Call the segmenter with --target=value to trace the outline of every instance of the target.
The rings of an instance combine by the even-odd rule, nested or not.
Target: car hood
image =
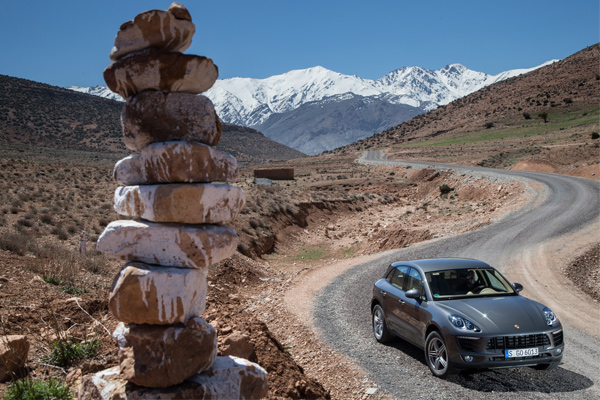
[[[441,303],[439,307],[450,314],[456,314],[470,320],[481,328],[482,333],[504,335],[525,334],[543,331],[550,329],[545,320],[542,313],[544,306],[536,302],[520,296],[501,296],[497,297],[485,297],[465,299],[448,300]]]

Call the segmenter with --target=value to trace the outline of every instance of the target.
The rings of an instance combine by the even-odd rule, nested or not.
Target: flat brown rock
[[[192,224],[214,224],[231,222],[237,217],[245,202],[244,190],[236,186],[224,184],[161,184],[159,185],[141,185],[120,187],[116,189],[114,199],[114,208],[116,212],[124,216],[135,217],[155,222],[172,222]]]
[[[29,341],[26,336],[20,335],[9,335],[5,336],[0,336],[0,383],[12,377],[12,374],[23,368],[27,359],[30,346]]]
[[[122,24],[116,37],[114,45],[110,53],[110,61],[116,61],[130,53],[150,47],[159,48],[168,51],[184,52],[191,45],[192,37],[195,32],[195,27],[190,18],[186,19],[178,18],[178,15],[183,15],[185,8],[179,4],[179,8],[170,7],[169,11],[155,10],[147,11],[139,14],[132,20]],[[172,8],[176,13],[171,12]]]
[[[129,185],[183,182],[181,183],[233,182],[238,178],[239,172],[236,159],[230,155],[219,151],[212,147],[200,143],[175,141],[156,143],[152,144],[142,149],[139,154],[133,154],[117,162],[113,172],[113,176],[116,182],[125,186]]]
[[[167,92],[181,92],[198,94],[210,89],[218,77],[218,70],[211,59],[203,56],[189,55],[176,52],[166,52],[150,48],[128,55],[106,68],[104,72],[104,78],[107,85],[112,91],[120,95],[125,99],[146,90],[159,90]]]
[[[145,91],[128,99],[123,108],[121,119],[123,130],[123,138],[126,146],[132,150],[140,150],[152,143],[177,140],[199,142],[214,146],[218,144],[222,133],[222,125],[215,111],[213,103],[205,96],[186,93],[166,93],[159,91]]]
[[[113,283],[109,297],[109,308],[117,320],[126,323],[162,325],[187,322],[190,318],[204,314],[206,303],[207,283],[206,279],[207,269],[172,268],[159,266],[152,266],[137,262],[133,262],[125,265],[117,275]]]
[[[119,324],[113,335],[119,345],[119,353],[120,371],[123,378],[140,386],[158,388],[162,388],[179,384],[194,375],[204,371],[214,364],[217,354],[217,337],[216,330],[202,318],[196,317],[183,324],[165,326],[153,325]]]
[[[232,255],[236,248],[238,239],[237,234],[233,228],[221,225],[185,225],[147,222],[146,221],[121,220],[112,222],[108,225],[97,241],[97,249],[109,258],[136,261],[170,267],[204,268]]]
[[[84,377],[77,391],[77,399],[122,400],[148,400],[185,399],[202,399],[206,400],[219,399],[258,399],[267,397],[267,372],[257,364],[235,357],[217,357],[216,362],[207,370],[203,373],[194,375],[179,385],[158,389],[144,388],[128,382],[119,374],[119,367],[115,367]]]

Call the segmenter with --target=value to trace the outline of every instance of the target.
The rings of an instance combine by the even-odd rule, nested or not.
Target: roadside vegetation
[[[544,114],[547,121],[540,117],[531,119],[497,121],[489,128],[485,128],[481,130],[455,135],[448,137],[431,138],[420,141],[408,142],[398,146],[404,148],[443,147],[454,145],[463,145],[481,142],[489,142],[497,140],[520,138],[525,139],[536,136],[543,136],[569,129],[580,128],[585,130],[578,135],[589,137],[589,133],[598,128],[598,123],[600,119],[600,107],[584,107],[577,109],[563,109],[549,112]],[[561,134],[561,137],[551,137],[546,139],[553,141],[566,140]]]

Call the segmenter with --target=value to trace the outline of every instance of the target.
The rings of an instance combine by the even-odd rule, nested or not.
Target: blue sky
[[[370,79],[376,79],[399,67],[415,65],[437,70],[450,63],[460,63],[474,70],[495,74],[509,69],[533,67],[551,59],[563,58],[600,40],[600,13],[598,0],[493,1],[427,0],[418,1],[334,0],[221,0],[215,1],[181,0],[191,14],[197,30],[192,45],[186,53],[210,56],[220,68],[220,78],[239,77],[263,78],[293,70],[319,65],[338,72]],[[0,38],[2,50],[0,73],[59,86],[104,84],[101,71],[109,64],[108,55],[119,26],[140,12],[150,9],[167,9],[171,1],[137,0],[0,0]]]

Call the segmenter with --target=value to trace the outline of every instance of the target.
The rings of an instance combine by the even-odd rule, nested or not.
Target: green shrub
[[[442,196],[446,195],[452,191],[453,191],[456,189],[451,187],[446,184],[443,184],[439,186],[440,194]]]
[[[48,381],[36,380],[19,380],[11,384],[4,395],[4,400],[69,400],[73,399],[73,394],[67,386],[65,386],[59,381],[51,377]]]
[[[531,117],[530,113],[526,112],[522,112],[524,113],[522,114],[524,118],[524,119],[528,120],[532,118]]]
[[[596,139],[600,138],[600,134],[598,132],[594,132],[592,133],[591,134],[591,139]]]
[[[488,129],[492,128],[494,125],[494,123],[492,122],[488,122],[485,124],[485,128]]]
[[[50,364],[65,368],[70,366],[81,359],[89,359],[95,357],[101,346],[101,342],[97,339],[93,339],[89,341],[79,342],[76,341],[72,338],[68,337],[68,338],[55,341],[52,344],[50,354],[43,357],[42,360]]]

